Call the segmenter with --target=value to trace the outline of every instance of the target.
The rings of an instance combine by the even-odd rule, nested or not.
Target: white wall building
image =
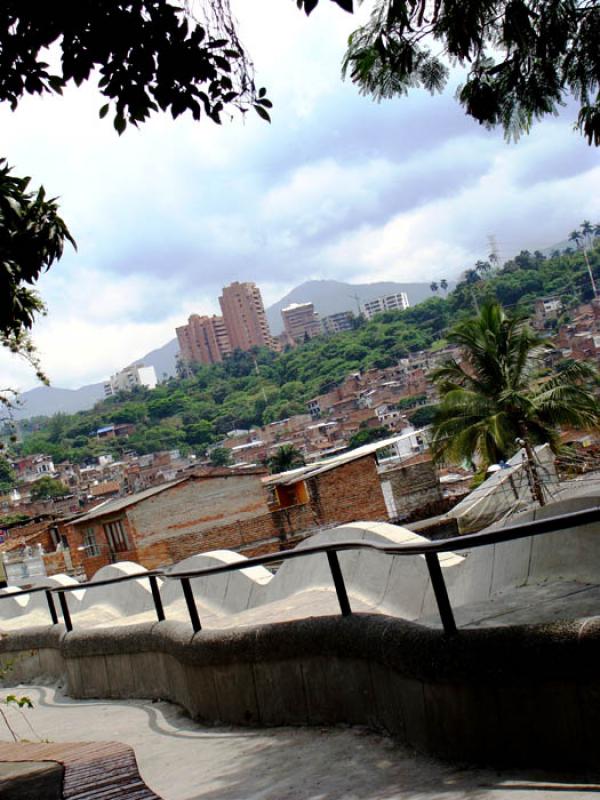
[[[370,319],[377,314],[387,311],[399,310],[402,311],[409,307],[408,295],[404,292],[398,293],[376,298],[363,304],[362,309],[365,316]]]
[[[352,311],[343,311],[341,312],[335,313],[322,318],[321,323],[323,332],[329,334],[353,330],[354,314]]]
[[[156,388],[157,383],[157,379],[155,370],[153,366],[147,367],[143,365],[132,365],[120,371],[111,377],[104,385],[104,393],[106,398],[114,395],[121,391],[130,391],[137,386],[143,386],[150,389]]]

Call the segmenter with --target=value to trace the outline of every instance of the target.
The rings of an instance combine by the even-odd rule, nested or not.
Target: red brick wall
[[[387,513],[374,458],[368,456],[321,475],[309,482],[312,502],[224,524],[216,522],[209,530],[181,533],[142,548],[139,542],[137,551],[138,561],[148,568],[166,563],[175,563],[194,554],[222,549],[238,551],[249,557],[271,553],[290,548],[320,528],[360,520],[387,520]]]
[[[194,554],[222,549],[234,550],[250,556],[274,553],[290,548],[319,529],[358,520],[387,520],[387,513],[374,458],[368,455],[307,481],[311,502],[228,522],[217,519],[209,527],[204,521],[201,530],[190,530],[187,524],[175,533],[172,518],[154,522],[154,531],[159,524],[163,526],[166,534],[162,538],[149,541],[143,537],[137,538],[125,519],[124,524],[134,549],[116,555],[118,559],[135,561],[150,569],[177,562]],[[69,537],[74,561],[78,551],[87,575],[91,577],[99,568],[109,562],[108,548],[103,547],[99,557],[81,557],[81,552],[75,549],[82,544],[85,528],[93,526],[99,546],[106,542],[101,522],[72,527]],[[153,503],[155,515],[161,513],[160,505]]]
[[[368,455],[322,474],[307,481],[311,502],[317,523],[323,525],[337,525],[359,520],[386,521],[388,517],[374,456]]]
[[[277,552],[280,548],[280,539],[277,531],[273,523],[272,515],[268,513],[249,520],[241,520],[231,524],[219,526],[207,532],[186,534],[167,540],[170,557],[175,562],[201,552],[223,549],[235,550],[248,555],[253,554],[254,548],[259,547],[269,552]]]

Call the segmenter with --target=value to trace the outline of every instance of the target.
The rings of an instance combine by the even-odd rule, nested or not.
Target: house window
[[[93,528],[87,528],[85,532],[83,541],[85,550],[87,556],[96,556],[100,555],[100,548],[97,542],[95,532]]]
[[[280,508],[285,508],[296,505],[308,503],[309,499],[306,484],[303,480],[291,485],[276,485],[276,494],[278,502]]]
[[[121,552],[129,550],[129,545],[125,531],[121,520],[115,520],[115,521],[104,524],[103,527],[108,541],[109,547],[112,552]]]

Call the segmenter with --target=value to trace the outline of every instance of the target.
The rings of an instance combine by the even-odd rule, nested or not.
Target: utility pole
[[[546,502],[543,491],[543,487],[539,475],[535,458],[535,454],[531,445],[526,438],[517,439],[517,444],[525,450],[525,454],[523,460],[531,493],[534,501],[538,502],[540,506],[545,506]]]
[[[598,293],[597,288],[589,260],[585,243],[582,246],[582,250],[584,258],[590,279],[595,299],[598,298]]]
[[[259,378],[260,386],[263,397],[265,404],[268,404],[268,402],[265,390],[261,379],[260,372],[256,357],[253,357],[254,364],[256,373]]]
[[[487,238],[489,250],[490,252],[488,258],[493,268],[497,269],[500,265],[500,254],[497,242],[496,236],[493,234],[488,234]]]

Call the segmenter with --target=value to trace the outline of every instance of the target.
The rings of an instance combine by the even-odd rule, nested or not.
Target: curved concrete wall
[[[483,601],[511,587],[564,579],[596,583],[600,574],[600,539],[592,525],[577,529],[480,548],[458,554],[441,554],[440,560],[453,608]],[[193,580],[192,587],[200,612],[225,616],[280,602],[293,603],[295,594],[317,590],[332,590],[332,582],[326,555],[316,555],[284,562],[275,576],[262,567],[251,567],[237,571]],[[369,607],[410,620],[436,615],[437,609],[423,556],[388,556],[372,551],[340,552],[339,559],[350,596],[361,599]],[[69,605],[76,627],[127,622],[128,618],[154,614],[149,582],[141,578],[97,589],[89,588],[69,593]],[[423,541],[421,537],[405,529],[385,523],[357,522],[317,534],[299,545],[299,549],[312,545],[352,539],[360,539],[384,544]],[[20,628],[50,621],[44,595],[40,594],[0,600],[0,630],[4,619],[14,629],[16,619]],[[215,551],[191,557],[171,568],[176,571],[244,561],[244,556],[230,551]],[[179,581],[160,580],[161,594],[168,619],[187,619]],[[99,570],[93,580],[127,575],[144,574],[145,570],[137,564],[122,562]],[[562,501],[539,510],[537,514],[549,515],[570,510],[570,506]],[[70,582],[64,575],[47,581]]]
[[[201,632],[192,637],[188,625],[172,622],[138,625],[132,628],[64,633],[60,626],[13,634],[0,641],[0,660],[15,660],[9,681],[66,676],[68,693],[77,698],[164,698],[180,704],[194,717],[205,721],[253,725],[324,724],[362,724],[387,733],[420,750],[444,757],[496,764],[597,766],[597,722],[600,712],[600,680],[597,669],[600,652],[600,620],[560,625],[470,630],[451,637],[416,624],[380,615],[358,615],[348,618],[324,617],[250,628],[235,632]]]

